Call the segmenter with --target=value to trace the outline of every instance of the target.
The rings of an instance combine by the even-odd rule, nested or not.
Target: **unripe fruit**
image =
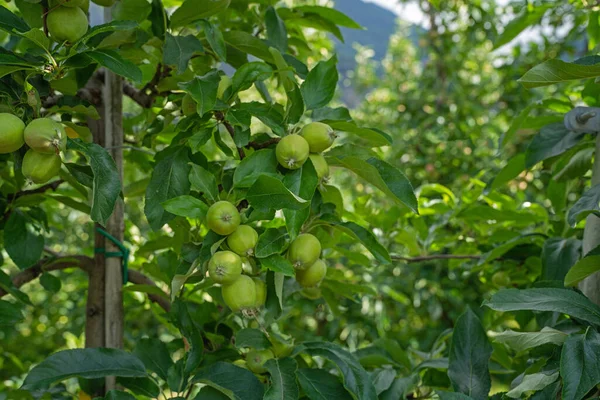
[[[13,152],[21,148],[25,142],[24,141],[24,134],[25,124],[21,119],[14,115],[7,113],[0,113],[0,154],[4,154]]]
[[[226,285],[234,282],[242,273],[242,260],[238,255],[230,251],[218,251],[211,258],[208,265],[209,276],[216,282]]]
[[[232,85],[232,81],[230,77],[226,75],[222,75],[220,80],[219,83],[217,91],[217,98],[222,99],[224,94],[228,88]]]
[[[303,127],[299,134],[305,138],[309,145],[310,151],[312,153],[319,153],[331,147],[336,137],[336,136],[333,130],[330,126],[320,122],[312,122]]]
[[[320,180],[329,175],[329,167],[327,162],[324,157],[320,154],[310,154],[310,158],[316,171],[318,179]]]
[[[506,272],[502,271],[497,271],[492,277],[492,283],[497,287],[505,287],[510,286],[511,282],[510,278]]]
[[[240,225],[232,234],[228,236],[227,240],[227,244],[232,251],[241,256],[252,256],[254,253],[254,249],[257,243],[258,239],[258,234],[251,226],[245,225]]]
[[[307,142],[303,137],[294,134],[283,137],[276,146],[276,157],[280,165],[285,168],[294,170],[300,168],[308,158],[309,154],[309,146]]]
[[[285,342],[276,337],[274,333],[269,336],[269,341],[271,342],[272,348],[271,348],[276,358],[284,358],[288,356],[292,353],[294,349],[294,345]]]
[[[259,278],[252,278],[255,284],[256,297],[255,302],[255,308],[260,308],[265,305],[267,294],[267,288],[265,282]]]
[[[24,130],[24,138],[27,145],[37,152],[47,154],[57,154],[58,152],[66,150],[66,146],[67,136],[64,127],[59,123],[47,118],[39,118],[30,122]]]
[[[31,149],[28,150],[23,159],[22,166],[22,172],[25,177],[34,183],[40,184],[48,181],[52,178],[58,175],[61,165],[61,159],[59,155],[55,154],[47,154],[39,153]]]
[[[110,7],[115,4],[116,0],[91,0],[96,4],[105,7]]]
[[[318,287],[313,287],[311,288],[304,288],[301,292],[302,295],[307,298],[311,300],[316,300],[322,297],[321,289]]]
[[[254,281],[248,275],[240,275],[234,282],[229,285],[222,286],[222,294],[225,304],[234,312],[254,308],[256,301],[256,290]]]
[[[327,266],[323,260],[319,259],[313,264],[307,268],[303,270],[296,270],[296,280],[301,286],[306,288],[311,287],[318,287],[326,275],[327,271]]]
[[[207,212],[207,224],[208,228],[220,235],[229,235],[237,229],[241,221],[240,215],[236,207],[231,203],[227,201],[219,201],[212,205]]]
[[[85,0],[50,0],[49,3],[49,8],[51,9],[57,6],[72,7],[78,7],[83,9],[83,7],[85,4]]]
[[[88,29],[88,23],[87,16],[81,8],[77,7],[63,7],[61,6],[51,11],[47,16],[47,23],[48,31],[54,40],[61,42],[64,41],[71,43],[75,42],[85,35]]]
[[[182,111],[185,116],[188,116],[193,115],[197,113],[197,104],[190,94],[186,94],[183,98],[182,103]]]
[[[292,242],[288,250],[288,258],[296,269],[304,269],[314,264],[320,256],[321,250],[321,245],[318,239],[313,234],[301,234]]]
[[[263,374],[267,372],[267,370],[264,366],[264,363],[270,359],[274,359],[274,355],[272,351],[267,349],[268,350],[255,350],[248,352],[246,358],[246,362],[249,369],[253,372],[257,374]]]

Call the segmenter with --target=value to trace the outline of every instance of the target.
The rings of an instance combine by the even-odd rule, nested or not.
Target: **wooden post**
[[[600,245],[600,218],[591,213],[586,219],[583,238],[583,254],[584,256],[590,251]],[[579,289],[593,302],[598,305],[600,305],[600,271],[579,282]],[[600,133],[598,133],[596,137],[595,154],[595,159],[592,171],[592,175],[591,182],[592,186],[600,184],[600,160],[598,159],[600,156]]]
[[[122,257],[105,257],[105,346],[111,348],[123,348],[123,341],[124,318],[122,289],[123,283]],[[123,176],[123,159],[122,150],[123,142],[122,113],[123,83],[121,77],[111,72],[106,69],[103,94],[104,108],[105,145],[114,159],[122,182]],[[107,222],[106,231],[122,243],[124,236],[124,205],[122,200],[118,198],[113,213]],[[120,252],[119,248],[110,240],[105,240],[106,252]],[[115,377],[106,377],[106,387],[107,391],[115,388]],[[108,23],[112,19],[111,8],[104,8],[104,22]]]

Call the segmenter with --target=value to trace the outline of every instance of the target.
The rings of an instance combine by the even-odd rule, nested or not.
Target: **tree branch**
[[[224,113],[220,111],[216,111],[215,110],[214,115],[217,120],[218,121],[224,125],[226,129],[229,133],[231,137],[235,142],[235,130],[233,126],[227,121],[225,119]],[[245,158],[245,153],[242,147],[237,147],[238,152],[240,159],[240,160]]]
[[[60,179],[35,189],[22,191],[9,195],[8,196],[8,201],[11,202],[16,199],[23,196],[34,194],[44,193],[50,190],[55,191],[61,184],[65,182],[64,180]]]
[[[442,259],[440,260],[453,259],[469,259],[476,260],[482,257],[478,255],[464,255],[442,254],[437,254],[435,255],[421,256],[413,257],[395,256],[391,256],[392,260],[403,261],[409,263],[418,262]]]
[[[88,273],[93,269],[95,264],[93,258],[85,256],[63,256],[56,258],[45,258],[41,260],[35,265],[20,272],[13,276],[12,280],[14,287],[19,288],[28,283],[38,278],[44,272],[63,270],[70,268],[78,268]],[[130,269],[128,272],[129,281],[135,284],[149,285],[159,287],[152,279],[139,271]],[[165,292],[165,296],[152,294],[148,294],[149,299],[157,304],[166,312],[170,311],[171,305]],[[8,293],[0,288],[0,298]]]
[[[248,143],[248,147],[253,148],[251,149],[257,150],[267,148],[273,144],[279,143],[280,139],[281,138],[272,138],[270,139],[260,143],[252,141]]]

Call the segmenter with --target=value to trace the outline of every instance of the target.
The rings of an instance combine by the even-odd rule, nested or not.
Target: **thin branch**
[[[28,195],[35,194],[44,193],[51,190],[54,191],[65,181],[60,179],[35,189],[22,191],[9,195],[8,196],[8,201],[11,202],[20,197]]]
[[[253,148],[251,149],[257,150],[267,148],[273,144],[275,144],[279,142],[281,138],[272,138],[268,140],[263,142],[258,143],[253,141],[248,143],[248,147]]]
[[[158,287],[154,281],[150,278],[142,273],[136,270],[128,269],[128,278],[131,283],[137,284],[148,285]],[[149,299],[153,302],[157,303],[165,312],[169,312],[171,308],[171,304],[168,299],[162,296],[154,294],[148,294]]]
[[[45,36],[47,37],[49,36],[48,32],[47,19],[47,15],[49,11],[48,7],[44,6],[43,9],[42,19],[43,25],[43,31]]]
[[[235,141],[235,130],[233,126],[227,121],[225,119],[224,113],[220,111],[216,111],[215,110],[214,115],[217,120],[218,121],[223,124],[233,140]],[[245,153],[242,147],[237,147],[238,152],[240,159],[240,160],[245,158]]]
[[[409,263],[425,261],[443,259],[441,260],[450,259],[469,259],[476,260],[482,257],[478,255],[464,255],[442,254],[437,254],[435,255],[421,256],[413,257],[395,256],[391,256],[392,260],[403,261]]]
[[[45,258],[41,260],[35,265],[16,274],[12,279],[14,287],[19,288],[37,278],[44,272],[63,270],[70,268],[78,268],[88,273],[94,268],[94,259],[86,256],[61,256],[57,258]],[[141,284],[159,287],[152,279],[144,274],[136,270],[129,269],[128,273],[129,281],[135,284]],[[153,294],[148,294],[149,299],[159,305],[166,312],[170,312],[171,306],[166,292],[164,296]],[[0,298],[8,293],[0,288]]]

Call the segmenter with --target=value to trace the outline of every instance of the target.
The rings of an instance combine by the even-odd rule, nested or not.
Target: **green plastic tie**
[[[112,242],[116,246],[120,249],[120,252],[107,252],[105,248],[95,248],[94,250],[96,254],[103,254],[107,257],[117,257],[122,258],[123,284],[127,283],[128,279],[128,260],[130,253],[129,249],[124,246],[122,242],[121,242],[113,236],[101,228],[97,227],[96,231],[105,237]]]

